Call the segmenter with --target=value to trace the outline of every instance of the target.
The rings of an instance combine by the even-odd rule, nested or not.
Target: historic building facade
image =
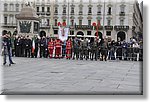
[[[78,35],[76,36],[90,37],[94,37],[97,31],[98,31],[98,35],[101,37],[110,37],[115,40],[119,37],[123,40],[129,41],[131,37],[135,36],[138,32],[142,32],[142,27],[140,22],[142,22],[139,15],[141,14],[139,9],[137,5],[137,1],[133,0],[128,1],[124,0],[77,0],[79,1],[73,0],[61,0],[35,0],[31,2],[31,3],[37,14],[40,19],[40,28],[39,35],[54,36],[58,36],[58,22],[62,23],[65,22],[70,28],[69,36],[73,36]],[[3,15],[2,20],[2,29],[8,29],[9,27],[10,32],[11,32],[15,31],[17,26],[16,27],[17,22],[14,15],[18,14],[21,9],[25,3],[24,1],[14,0],[13,1],[6,2],[8,1],[3,1],[2,6]]]

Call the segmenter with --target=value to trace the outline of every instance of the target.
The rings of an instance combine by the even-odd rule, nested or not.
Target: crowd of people
[[[2,36],[3,40],[2,39],[4,48],[8,47],[7,48],[8,52],[9,52],[10,64],[14,64],[13,63],[11,59],[11,55],[13,57],[21,57],[38,58],[36,57],[45,58],[63,58],[77,60],[89,60],[87,59],[93,60],[97,60],[99,59],[101,61],[114,60],[118,59],[119,60],[142,60],[143,57],[142,52],[142,43],[137,43],[137,41],[136,40],[131,38],[130,41],[131,42],[121,41],[119,37],[118,40],[119,41],[109,40],[106,38],[79,38],[75,36],[75,37],[68,38],[68,40],[62,42],[60,39],[56,38],[48,37],[44,36],[40,37],[36,35],[35,36],[31,38],[29,35],[25,36],[22,36],[5,34],[5,35]],[[4,66],[6,63],[6,57],[5,55],[4,60]],[[5,51],[4,49],[4,54],[6,55],[6,49]]]

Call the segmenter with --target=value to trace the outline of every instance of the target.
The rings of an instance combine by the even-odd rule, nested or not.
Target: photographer
[[[4,60],[3,65],[6,65],[7,61],[6,63],[7,56],[8,54],[9,60],[9,66],[11,66],[11,64],[16,64],[12,61],[11,48],[12,50],[11,46],[12,47],[10,36],[10,35],[6,33],[6,34],[3,35],[2,46],[4,51],[3,56],[4,54]]]

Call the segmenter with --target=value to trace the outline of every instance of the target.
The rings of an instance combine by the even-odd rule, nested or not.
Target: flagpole
[[[68,1],[68,16],[67,23],[69,29],[69,0]]]
[[[105,35],[104,34],[104,29],[105,25],[104,27],[105,21],[105,0],[104,0],[104,4],[103,15],[103,39]]]
[[[50,35],[51,37],[54,36],[53,26],[54,14],[54,0],[52,0],[51,5],[52,3],[51,7],[51,11],[50,14],[51,12],[50,23]]]

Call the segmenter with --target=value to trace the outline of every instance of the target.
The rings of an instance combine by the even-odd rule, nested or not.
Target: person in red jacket
[[[61,56],[61,44],[62,46],[61,42],[62,43],[60,39],[57,38],[56,42],[55,40],[55,58],[60,58]]]
[[[48,43],[49,56],[51,59],[53,56],[54,46],[54,42],[52,38],[51,38],[49,42]]]
[[[66,43],[66,59],[70,59],[71,57],[72,42],[70,38],[69,38]]]

